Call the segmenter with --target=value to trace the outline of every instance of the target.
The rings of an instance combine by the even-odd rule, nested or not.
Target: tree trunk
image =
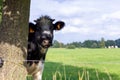
[[[23,64],[23,63],[25,59],[24,58],[26,54],[27,43],[28,29],[29,14],[30,4],[30,0],[3,0],[3,4],[2,17],[2,23],[0,27],[0,56],[2,56],[4,60],[4,64],[0,71],[0,80],[25,80],[27,72],[26,73],[26,69]]]

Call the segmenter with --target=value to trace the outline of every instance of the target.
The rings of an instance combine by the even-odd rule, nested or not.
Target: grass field
[[[43,80],[120,80],[120,49],[64,49],[51,48],[48,52],[46,58],[45,68],[44,69]]]

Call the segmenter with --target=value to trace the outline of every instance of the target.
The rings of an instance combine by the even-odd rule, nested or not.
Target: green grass
[[[31,75],[27,75],[26,78],[26,80],[33,80],[33,77]]]
[[[50,48],[48,52],[46,57],[46,61],[43,76],[43,80],[120,80],[120,49],[64,49]]]

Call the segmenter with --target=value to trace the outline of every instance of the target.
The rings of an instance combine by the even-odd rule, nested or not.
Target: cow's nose
[[[43,44],[46,45],[50,44],[49,43],[49,40],[43,40]]]

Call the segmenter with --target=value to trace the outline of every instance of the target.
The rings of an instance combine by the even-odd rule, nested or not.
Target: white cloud
[[[114,12],[108,16],[108,17],[116,19],[120,19],[120,11],[115,11],[117,12]]]
[[[94,28],[86,27],[78,27],[67,25],[67,27],[65,27],[61,32],[60,30],[59,34],[67,34],[71,33],[76,34],[76,33],[82,35],[90,35],[88,34],[92,32],[90,31],[94,31]]]
[[[80,18],[75,18],[71,19],[71,21],[73,25],[77,25],[84,24],[85,23],[83,19],[82,21]]]
[[[61,20],[65,21],[66,25],[64,29],[60,31],[57,32],[57,35],[59,32],[59,36],[61,33],[62,35],[71,34],[76,35],[76,32],[79,37],[82,35],[84,36],[80,39],[85,39],[87,35],[87,37],[91,37],[95,39],[96,38],[104,36],[107,37],[112,38],[110,39],[116,38],[120,38],[120,21],[119,23],[120,17],[120,4],[119,6],[120,0],[113,0],[109,1],[105,0],[31,0],[31,14],[30,21],[32,21],[42,15],[46,14],[51,16],[51,17],[56,19],[57,22],[57,20]],[[78,39],[78,37],[76,38],[73,39]],[[67,38],[66,36],[64,39]],[[72,37],[71,35],[70,37]]]
[[[101,17],[102,20],[113,19],[120,19],[120,11],[115,11],[117,12],[114,12],[102,15],[102,19]]]
[[[65,27],[62,31],[62,33],[76,33],[80,32],[79,28],[70,26]]]
[[[106,33],[111,36],[116,36],[120,37],[120,26],[112,25],[110,25],[106,27],[107,31],[106,29],[107,32]]]

